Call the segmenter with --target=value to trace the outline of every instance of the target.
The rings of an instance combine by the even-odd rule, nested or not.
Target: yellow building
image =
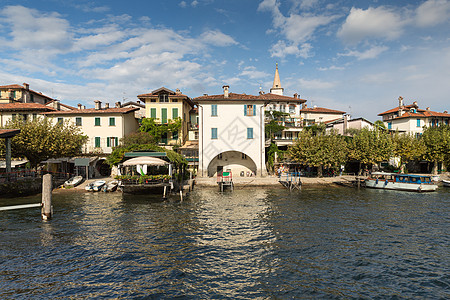
[[[158,89],[146,94],[142,94],[137,96],[141,101],[145,103],[145,118],[153,118],[157,124],[167,124],[172,120],[181,119],[182,123],[180,132],[173,132],[163,136],[161,142],[167,145],[173,145],[177,144],[182,145],[188,140],[189,128],[189,113],[194,106],[194,104],[188,96],[182,94],[179,89],[174,92],[164,87]]]
[[[29,84],[25,83],[24,82],[23,86],[16,84],[0,86],[0,103],[35,103],[46,104],[53,99],[41,93],[34,91],[29,88]]]

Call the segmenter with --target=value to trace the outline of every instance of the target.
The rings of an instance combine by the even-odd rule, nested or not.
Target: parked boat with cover
[[[428,192],[435,191],[438,187],[432,180],[430,175],[402,174],[395,173],[373,172],[365,181],[365,186],[369,188],[383,189],[392,190],[413,191],[418,192]]]

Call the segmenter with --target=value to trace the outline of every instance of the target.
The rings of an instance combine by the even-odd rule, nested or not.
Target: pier
[[[300,173],[298,172],[291,172],[289,173],[280,175],[279,178],[279,183],[280,183],[291,191],[295,189],[299,190],[301,189],[301,185],[302,183],[300,179]]]

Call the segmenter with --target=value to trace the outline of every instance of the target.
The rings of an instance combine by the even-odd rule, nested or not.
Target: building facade
[[[95,103],[95,108],[85,109],[80,104],[78,109],[72,110],[46,112],[42,114],[52,119],[56,123],[68,121],[80,128],[81,132],[89,138],[83,149],[83,153],[110,154],[113,148],[119,144],[120,139],[129,134],[137,131],[139,127],[138,122],[133,113],[140,108],[125,108],[119,107],[109,108],[109,104],[102,108],[101,103],[98,99]]]
[[[145,105],[145,117],[154,119],[157,124],[166,124],[179,118],[181,119],[181,127],[180,132],[172,132],[163,137],[161,143],[167,145],[183,145],[188,140],[189,130],[189,113],[194,106],[194,104],[188,96],[182,94],[178,88],[175,92],[163,87],[146,94],[142,94],[137,96]]]
[[[28,83],[23,83],[23,86],[16,84],[0,86],[0,103],[34,103],[45,104],[53,99],[43,94],[30,89]]]
[[[229,86],[223,86],[224,93],[219,95],[206,95],[193,99],[198,106],[199,134],[199,154],[198,177],[215,176],[219,173],[230,170],[234,176],[266,176],[265,155],[264,120],[264,107],[267,101],[258,96],[230,93]]]
[[[402,132],[409,133],[417,136],[422,134],[424,126],[431,127],[442,125],[449,125],[450,121],[450,115],[447,111],[441,112],[431,111],[429,107],[425,109],[420,109],[416,100],[411,105],[404,105],[403,98],[398,98],[399,106],[379,114],[387,129]]]

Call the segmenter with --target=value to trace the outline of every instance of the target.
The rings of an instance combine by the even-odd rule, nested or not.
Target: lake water
[[[304,188],[299,192],[290,192],[283,189],[247,188],[221,194],[215,189],[197,189],[182,203],[174,201],[155,202],[148,198],[135,196],[123,198],[121,193],[59,193],[53,195],[54,217],[50,222],[42,222],[38,208],[0,212],[0,299],[84,299],[107,298],[145,299],[173,298],[192,299],[278,299],[311,298],[450,299],[450,189],[440,188],[438,192],[425,194],[345,188]],[[0,199],[0,206],[40,202],[40,195],[17,199]]]

